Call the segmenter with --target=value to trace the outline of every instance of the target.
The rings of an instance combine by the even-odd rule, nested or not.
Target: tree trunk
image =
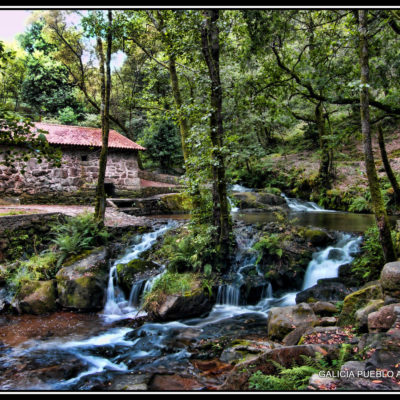
[[[181,143],[184,161],[187,170],[188,154],[187,143],[187,139],[189,135],[189,130],[187,120],[184,115],[182,108],[183,103],[182,100],[178,77],[176,69],[176,63],[175,56],[170,55],[168,64],[171,83],[172,90],[174,98],[176,110],[177,111],[180,130],[181,138]]]
[[[359,18],[360,48],[361,83],[360,100],[361,124],[363,138],[365,162],[372,203],[380,238],[380,243],[383,250],[385,262],[390,262],[396,260],[395,250],[392,242],[389,221],[386,213],[375,166],[370,129],[369,100],[369,91],[368,87],[369,81],[369,60],[367,30],[367,10],[359,10],[358,13]]]
[[[327,142],[325,138],[326,133],[325,126],[325,118],[323,114],[322,102],[319,102],[316,107],[315,112],[316,121],[318,129],[319,140],[321,155],[320,161],[319,176],[319,180],[322,187],[326,189],[330,189],[331,185],[331,177],[330,173],[331,165],[331,153]]]
[[[110,67],[112,40],[112,11],[108,10],[108,17],[107,48],[106,60],[104,60],[104,55],[101,37],[97,38],[98,53],[100,62],[101,88],[101,95],[102,99],[101,110],[102,138],[102,146],[99,161],[99,172],[96,191],[95,214],[95,218],[100,224],[104,224],[104,220],[106,204],[105,181],[105,176],[107,164],[109,131],[109,113],[111,84],[111,71]],[[106,64],[106,74],[104,70],[104,64]]]
[[[394,191],[394,200],[396,205],[400,205],[400,190],[399,185],[390,164],[387,154],[384,139],[382,127],[379,123],[378,128],[378,141],[382,160],[385,171]]]
[[[212,186],[213,208],[213,223],[216,228],[217,240],[220,258],[220,261],[227,261],[229,254],[231,226],[227,195],[227,187],[225,173],[224,156],[222,152],[223,142],[222,94],[222,88],[220,79],[219,62],[219,32],[218,28],[219,10],[214,9],[203,11],[204,19],[204,24],[201,31],[202,47],[202,52],[208,68],[211,81],[211,96],[210,137],[213,147],[211,156],[212,158],[212,168],[213,182]]]

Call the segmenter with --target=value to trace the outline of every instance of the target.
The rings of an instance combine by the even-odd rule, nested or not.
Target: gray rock
[[[396,298],[400,298],[400,261],[396,261],[385,264],[381,272],[380,279],[381,284],[385,295],[387,295]]]
[[[71,265],[63,267],[56,275],[59,300],[59,304],[66,309],[81,311],[96,311],[103,308],[105,300],[105,294],[108,277],[108,251],[105,247],[95,250],[89,255]]]
[[[288,333],[301,326],[311,326],[317,322],[317,317],[308,303],[301,303],[295,306],[281,307],[275,307],[270,310],[268,316],[268,337],[274,340],[282,340]]]

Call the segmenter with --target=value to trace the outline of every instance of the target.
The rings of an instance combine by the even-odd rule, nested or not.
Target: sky
[[[8,43],[13,42],[17,35],[24,32],[26,28],[26,24],[28,20],[32,13],[32,11],[24,10],[10,10],[0,9],[0,40]],[[122,51],[118,51],[118,52],[112,55],[112,68],[120,68],[126,58]]]
[[[7,42],[12,42],[17,34],[23,33],[25,29],[27,20],[31,14],[31,11],[25,10],[4,10],[0,9],[0,40]]]

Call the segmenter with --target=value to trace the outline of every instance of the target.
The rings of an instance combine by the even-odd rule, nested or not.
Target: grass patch
[[[144,294],[144,298],[143,307],[146,308],[151,304],[157,304],[163,300],[168,295],[176,294],[179,295],[191,295],[194,291],[200,287],[199,282],[199,275],[191,273],[177,273],[168,271],[158,279],[157,279],[152,288],[151,291]]]

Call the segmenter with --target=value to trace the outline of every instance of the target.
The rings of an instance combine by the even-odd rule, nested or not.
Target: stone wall
[[[46,161],[40,163],[35,159],[30,159],[26,164],[26,174],[20,174],[22,164],[18,163],[12,168],[0,165],[0,197],[19,197],[27,202],[29,198],[35,199],[41,196],[48,197],[50,195],[67,197],[76,193],[90,193],[96,186],[98,175],[98,164],[100,149],[73,147],[75,148],[63,148],[62,167],[56,168]],[[136,190],[140,188],[140,180],[138,173],[137,151],[119,151],[112,149],[109,153],[107,165],[105,182],[112,185],[114,190]]]
[[[142,170],[139,170],[138,174],[139,178],[141,178],[146,180],[159,182],[171,184],[175,185],[179,185],[181,183],[180,181],[180,177],[166,174],[160,174],[155,172]]]

